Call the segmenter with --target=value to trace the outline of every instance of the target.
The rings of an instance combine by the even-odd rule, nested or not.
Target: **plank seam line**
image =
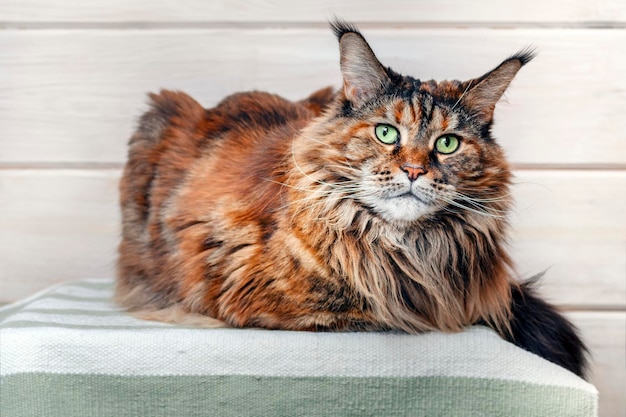
[[[328,23],[324,21],[312,22],[275,21],[223,22],[184,21],[178,22],[156,21],[88,22],[90,21],[80,22],[62,21],[48,22],[24,21],[0,21],[0,29],[37,30],[57,29],[72,30],[100,30],[104,29],[117,30],[159,30],[212,29],[216,30],[235,29],[328,29]],[[383,22],[357,21],[353,21],[362,29],[501,29],[505,30],[518,29],[626,29],[626,21],[591,21],[569,22],[565,21],[541,22],[497,21],[456,22],[452,21]]]

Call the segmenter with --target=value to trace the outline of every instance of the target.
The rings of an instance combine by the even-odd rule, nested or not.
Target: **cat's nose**
[[[422,165],[418,165],[407,163],[406,163],[401,166],[401,168],[407,175],[410,181],[415,181],[419,176],[424,174],[428,172],[427,171]]]

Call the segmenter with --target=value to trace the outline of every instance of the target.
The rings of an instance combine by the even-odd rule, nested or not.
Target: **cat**
[[[325,88],[298,102],[263,92],[235,93],[208,110],[180,91],[151,94],[151,109],[143,115],[129,143],[128,159],[120,185],[123,224],[118,263],[117,302],[139,317],[188,324],[314,331],[370,331],[397,330],[413,333],[435,330],[453,333],[473,324],[489,325],[507,340],[564,367],[580,376],[585,376],[587,350],[573,325],[534,293],[534,281],[516,282],[512,262],[505,248],[508,226],[506,216],[512,203],[509,187],[512,175],[503,151],[490,134],[495,106],[520,68],[535,56],[531,50],[520,51],[483,76],[467,81],[424,81],[401,75],[380,63],[358,28],[340,20],[330,24],[339,41],[343,89]]]

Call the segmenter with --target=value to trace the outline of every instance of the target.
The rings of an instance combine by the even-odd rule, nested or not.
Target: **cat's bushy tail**
[[[500,331],[502,337],[515,345],[540,356],[567,369],[585,379],[587,371],[587,360],[588,350],[578,333],[578,329],[554,307],[536,295],[535,286],[540,276],[536,276],[524,283],[512,285],[512,299],[510,325],[510,332],[506,330]]]

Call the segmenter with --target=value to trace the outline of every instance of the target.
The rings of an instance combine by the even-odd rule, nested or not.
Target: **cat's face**
[[[338,28],[344,84],[343,100],[323,123],[323,137],[317,150],[327,176],[320,181],[333,182],[336,190],[345,192],[359,204],[389,222],[410,222],[438,213],[467,211],[493,217],[503,216],[508,198],[507,188],[510,176],[508,165],[500,148],[489,135],[495,105],[519,68],[532,57],[527,53],[508,59],[493,71],[478,79],[467,81],[422,82],[410,77],[404,77],[381,65],[363,38],[351,28]]]
[[[508,176],[507,166],[499,146],[488,137],[484,136],[487,126],[477,121],[453,100],[444,99],[417,87],[411,96],[381,96],[375,106],[368,107],[344,119],[345,158],[343,162],[350,168],[342,170],[337,166],[354,184],[354,197],[388,221],[414,221],[425,215],[444,210],[456,210],[460,204],[471,210],[480,210],[483,205],[478,201],[494,197],[500,187],[506,187]],[[454,83],[442,83],[443,88],[456,88]]]

